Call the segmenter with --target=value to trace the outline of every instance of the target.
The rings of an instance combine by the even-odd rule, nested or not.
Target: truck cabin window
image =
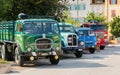
[[[88,30],[82,30],[78,31],[78,34],[81,35],[87,35],[85,36],[91,35],[95,35],[94,31]]]
[[[91,25],[91,27],[90,25],[91,29],[96,30],[106,30],[106,25]]]
[[[58,24],[55,22],[25,22],[23,25],[23,32],[26,34],[44,34],[42,33],[47,34],[59,33]]]
[[[60,27],[60,31],[63,32],[73,32],[74,33],[75,32],[73,27],[72,26],[62,25],[60,26],[58,27]]]

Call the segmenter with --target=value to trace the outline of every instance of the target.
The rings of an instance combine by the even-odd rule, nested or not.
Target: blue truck
[[[86,28],[82,27],[84,28],[76,28],[75,30],[78,36],[78,40],[79,42],[83,41],[84,43],[84,48],[85,50],[89,50],[90,53],[94,53],[96,49],[96,45],[97,41],[95,32],[91,29],[90,28]]]
[[[64,54],[75,54],[76,58],[80,58],[82,56],[83,52],[83,46],[82,45],[84,45],[83,41],[82,43],[81,41],[81,47],[80,45],[79,47],[78,38],[75,32],[73,25],[69,23],[61,23],[63,22],[59,23],[59,27],[61,36],[62,43],[61,41],[62,46],[61,44],[62,47],[60,48],[62,49]]]

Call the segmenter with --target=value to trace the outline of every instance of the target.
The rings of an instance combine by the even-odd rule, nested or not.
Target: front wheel
[[[15,49],[15,61],[17,64],[18,65],[23,67],[24,63],[24,60],[23,56],[21,56],[19,51],[17,46]]]
[[[89,48],[89,52],[93,54],[94,52],[95,54],[95,48]]]
[[[57,65],[59,62],[59,56],[55,55],[54,55],[50,56],[49,60],[50,58],[50,63],[54,65]]]
[[[100,46],[100,50],[103,50],[105,47],[106,46]]]
[[[81,51],[77,51],[75,54],[76,58],[81,58],[83,54],[83,52]]]

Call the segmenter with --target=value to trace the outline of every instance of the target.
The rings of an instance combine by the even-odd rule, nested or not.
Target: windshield
[[[41,33],[50,34],[54,34],[52,33],[56,34],[54,33],[59,33],[58,24],[55,22],[25,22],[23,25],[23,32],[27,34],[43,34]]]
[[[74,34],[74,28],[71,26],[63,25],[58,27],[60,27],[60,32],[73,32]]]
[[[95,34],[94,31],[90,30],[79,30],[78,33],[80,35],[89,35],[90,34],[94,35]]]
[[[91,29],[96,30],[106,30],[106,26],[104,25],[91,25]]]

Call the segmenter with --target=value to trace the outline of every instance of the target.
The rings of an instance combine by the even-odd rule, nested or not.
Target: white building
[[[104,12],[104,4],[105,0],[69,0],[69,9],[71,17],[76,21],[79,21],[81,23],[85,22],[85,19],[86,17],[89,12],[93,12],[97,14],[97,13],[101,13]]]

